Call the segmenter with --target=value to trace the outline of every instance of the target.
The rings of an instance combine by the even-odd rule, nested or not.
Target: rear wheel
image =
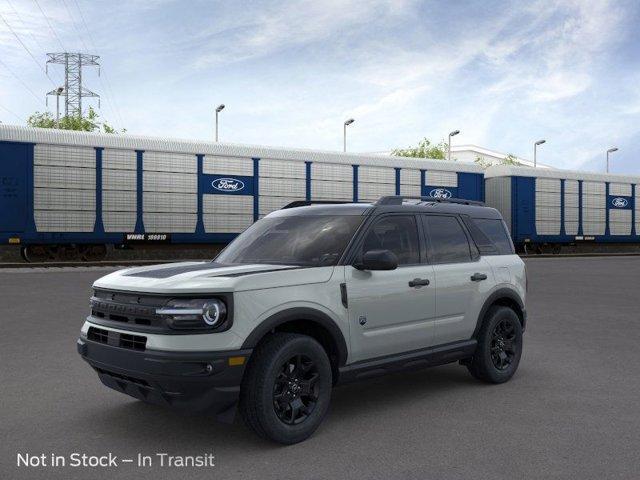
[[[329,407],[332,384],[332,375],[330,362],[322,346],[312,338],[304,335],[289,333],[275,333],[258,346],[253,354],[241,387],[240,412],[248,426],[261,436],[282,444],[292,444],[305,440],[316,430],[322,421]]]
[[[508,381],[517,370],[521,356],[523,343],[521,323],[517,315],[512,309],[502,306],[493,306],[487,313],[477,338],[478,344],[477,349],[467,367],[469,371],[475,378],[491,383],[502,383]]]
[[[30,263],[37,262],[43,262],[51,259],[51,253],[49,247],[46,245],[42,245],[32,244],[24,247],[21,253],[26,262]]]

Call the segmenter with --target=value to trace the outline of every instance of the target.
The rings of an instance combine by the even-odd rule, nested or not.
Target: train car
[[[483,170],[474,165],[422,159],[328,152],[122,135],[92,133],[0,125],[0,243],[20,246],[26,261],[39,261],[56,258],[97,260],[105,255],[107,245],[138,245],[153,242],[176,244],[225,244],[259,218],[294,201],[372,201],[381,196],[394,194],[462,198],[482,201],[484,197]]]
[[[558,253],[570,246],[572,251],[614,250],[618,246],[640,243],[640,177],[551,169],[540,169],[510,166],[494,166],[485,171],[486,203],[501,212],[510,230],[514,242],[520,251],[527,253]]]

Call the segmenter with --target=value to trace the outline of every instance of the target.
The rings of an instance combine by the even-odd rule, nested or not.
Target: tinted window
[[[416,223],[413,216],[388,216],[376,222],[370,229],[366,235],[364,240],[362,253],[372,250],[384,249],[389,250],[397,256],[400,265],[407,264],[414,264],[419,263],[419,242]]]
[[[498,254],[506,255],[514,253],[513,246],[503,221],[499,219],[473,219],[474,222],[486,237],[488,237],[497,249]]]
[[[282,216],[262,219],[251,226],[238,237],[216,258],[216,262],[227,264],[242,264],[255,263],[309,266],[329,266],[337,263],[348,243],[363,220],[363,216],[336,216],[310,215],[308,216]]]
[[[429,241],[432,263],[451,263],[466,262],[471,260],[470,246],[466,235],[460,223],[456,217],[448,216],[424,216],[424,221]]]

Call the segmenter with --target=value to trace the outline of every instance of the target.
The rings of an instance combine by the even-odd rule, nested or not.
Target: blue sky
[[[604,170],[605,149],[615,145],[621,149],[612,156],[612,172],[640,174],[640,2],[634,1],[457,1],[453,2],[316,0],[302,1],[174,1],[0,0],[0,14],[35,57],[35,62],[0,18],[0,121],[17,124],[35,110],[44,110],[44,93],[62,78],[59,65],[48,70],[53,83],[42,73],[46,53],[64,49],[98,54],[102,56],[103,77],[87,69],[84,85],[102,95],[101,115],[117,127],[126,127],[130,133],[211,140],[213,133],[213,109],[221,102],[228,106],[221,114],[220,135],[222,141],[341,150],[343,121],[351,116],[357,120],[349,129],[349,150],[365,152],[382,151],[414,144],[424,136],[437,141],[454,129],[462,130],[455,143],[479,145],[530,159],[533,141],[544,137],[548,142],[539,149],[539,161],[559,167]]]

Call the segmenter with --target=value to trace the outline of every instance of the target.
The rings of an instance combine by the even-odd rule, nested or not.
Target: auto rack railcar
[[[515,244],[522,250],[530,252],[559,253],[563,247],[571,245],[580,250],[593,250],[594,243],[612,249],[615,244],[640,243],[640,177],[551,169],[539,169],[510,166],[497,166],[488,168],[485,174],[486,203],[501,212],[509,228]]]
[[[67,255],[96,260],[105,254],[105,246],[161,241],[176,244],[225,244],[257,219],[295,200],[328,200],[373,201],[381,196],[394,194],[455,197],[484,200],[483,170],[474,165],[429,160],[266,147],[121,135],[112,135],[0,125],[0,243],[20,245],[26,259],[41,260],[53,257],[61,248]]]

